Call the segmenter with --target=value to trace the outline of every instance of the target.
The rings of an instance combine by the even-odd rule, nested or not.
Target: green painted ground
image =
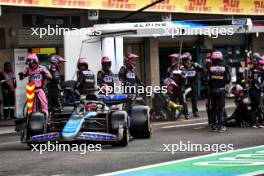
[[[138,168],[130,170],[117,172],[109,175],[126,176],[141,176],[145,175],[150,176],[171,176],[175,175],[180,176],[226,176],[232,176],[244,174],[264,170],[264,146],[260,146],[258,147],[252,148],[224,153],[215,154],[192,158],[184,160],[176,161]]]

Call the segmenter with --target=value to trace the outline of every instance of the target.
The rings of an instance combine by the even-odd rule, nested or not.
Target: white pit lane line
[[[175,128],[185,127],[196,126],[201,125],[205,125],[209,123],[207,122],[199,122],[201,123],[195,123],[187,124],[183,124],[168,126],[164,126],[160,128],[164,129]]]
[[[0,135],[8,134],[15,133],[16,133],[16,132],[14,128],[15,127],[0,127]]]
[[[0,143],[0,146],[8,145],[13,144],[17,144],[21,142],[19,141],[12,141],[14,142],[10,142]]]
[[[153,126],[157,127],[155,126],[160,126],[172,124],[179,124],[177,123],[185,124],[189,124],[193,122],[201,121],[205,120],[203,121],[207,121],[207,118],[199,118],[197,119],[192,119],[180,121],[179,120],[170,122],[161,122],[153,123]]]

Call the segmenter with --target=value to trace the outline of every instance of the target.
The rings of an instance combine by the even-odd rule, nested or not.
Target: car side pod
[[[73,114],[67,122],[64,127],[62,131],[62,138],[65,140],[74,140],[74,139],[78,134],[82,126],[82,125],[86,118],[88,118],[96,116],[98,114],[95,112],[88,112],[84,114]]]

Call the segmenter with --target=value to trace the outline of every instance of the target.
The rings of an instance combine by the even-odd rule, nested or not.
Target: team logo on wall
[[[23,56],[18,56],[17,59],[16,65],[25,65],[25,57]]]

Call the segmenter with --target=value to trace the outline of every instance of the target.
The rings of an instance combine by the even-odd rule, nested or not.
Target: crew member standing
[[[264,78],[264,74],[263,76],[264,70],[263,71],[264,63],[264,59],[258,55],[255,55],[253,59],[253,68],[250,69],[249,78],[250,85],[249,92],[251,103],[251,109],[252,123],[252,127],[255,128],[264,128],[264,127],[261,123],[262,119],[262,116],[260,108],[261,103],[262,99],[261,95],[263,90]]]
[[[52,55],[50,58],[50,65],[48,65],[48,69],[52,76],[52,78],[49,82],[47,87],[48,89],[48,96],[49,108],[50,108],[56,111],[62,111],[63,107],[63,96],[62,91],[63,93],[62,86],[61,76],[60,74],[62,65],[65,61],[65,59],[58,55]]]
[[[3,99],[4,119],[8,119],[9,118],[13,119],[14,118],[15,106],[15,95],[16,81],[15,76],[12,70],[12,68],[10,62],[5,62],[4,65],[4,70],[1,74],[0,72],[0,78],[2,87],[2,91]]]
[[[89,68],[88,62],[86,58],[79,58],[79,60],[77,64],[78,71],[77,72],[77,81],[76,88],[81,96],[86,96],[86,100],[87,99],[93,100],[92,99],[96,100],[95,89],[96,91],[95,84],[95,76],[94,74]]]
[[[113,89],[114,85],[114,75],[112,71],[111,70],[111,62],[110,58],[105,56],[101,60],[102,69],[99,72],[98,70],[97,77],[97,83],[99,87],[106,86],[104,85],[111,86]]]
[[[224,113],[225,105],[225,88],[226,84],[229,84],[231,80],[229,70],[227,66],[223,64],[223,55],[220,51],[216,51],[212,53],[211,59],[212,63],[209,67],[209,69],[207,73],[206,80],[208,81],[209,91],[209,97],[210,95],[212,110],[211,108],[212,114],[212,130],[217,132],[225,132],[227,129],[225,125]]]
[[[209,94],[208,85],[206,80],[206,76],[209,71],[209,70],[211,63],[211,53],[207,53],[205,60],[205,68],[202,75],[201,83],[204,87],[204,91],[203,93],[206,101],[205,102],[206,109],[208,118],[208,124],[211,128],[213,124],[213,122],[212,124],[211,109],[211,102]]]
[[[195,117],[199,117],[197,105],[197,90],[196,92],[197,87],[197,85],[196,87],[198,73],[203,71],[203,70],[202,66],[195,62],[192,62],[192,57],[190,53],[188,52],[185,53],[181,55],[182,63],[181,69],[185,74],[187,78],[187,88],[189,87],[192,89],[190,93],[189,92],[191,99],[192,104],[192,108],[193,116]]]

